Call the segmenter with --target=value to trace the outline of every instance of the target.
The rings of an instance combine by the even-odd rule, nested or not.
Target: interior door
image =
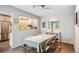
[[[8,40],[9,38],[8,34],[9,36],[9,23],[6,21],[2,21],[1,33],[1,39],[4,40]]]
[[[11,21],[11,17],[9,16],[4,15],[0,15],[0,34],[1,38],[0,41],[8,40],[9,38],[10,26]]]
[[[1,32],[2,22],[0,20],[0,42],[1,40]]]

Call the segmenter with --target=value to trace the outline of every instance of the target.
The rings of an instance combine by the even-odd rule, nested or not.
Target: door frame
[[[13,45],[13,14],[9,12],[4,11],[0,11],[0,14],[7,15],[11,16],[12,28],[12,30],[10,31],[12,31],[9,35],[10,39],[9,40],[9,44],[12,49]]]

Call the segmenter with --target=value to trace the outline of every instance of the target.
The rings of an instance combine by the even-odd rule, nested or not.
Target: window
[[[48,21],[48,28],[51,29],[49,28],[58,29],[59,27],[58,21]]]

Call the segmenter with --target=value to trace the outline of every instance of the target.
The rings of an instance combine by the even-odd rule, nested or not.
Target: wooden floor
[[[10,48],[9,43],[9,41],[3,41],[5,42],[0,42],[0,53],[24,53],[24,49],[23,51],[22,46],[15,48],[14,49]],[[74,53],[74,49],[73,45],[65,43],[61,43],[60,45],[59,43],[59,47],[62,49],[57,52],[59,53]],[[29,49],[31,50],[25,51],[28,53],[36,53],[36,49],[34,48]]]
[[[3,41],[1,42],[0,43],[0,52],[2,52],[8,49],[9,47],[9,41]]]

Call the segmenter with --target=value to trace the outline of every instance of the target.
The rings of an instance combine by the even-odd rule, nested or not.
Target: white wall
[[[74,19],[75,19],[73,6],[64,6],[64,7],[56,10],[57,12],[56,14],[56,11],[53,15],[52,13],[52,16],[42,17],[41,21],[44,21],[49,20],[55,18],[57,19],[55,20],[59,20],[60,24],[60,29],[62,37],[62,40],[63,42],[73,44],[74,38]],[[41,28],[43,33],[44,31],[45,33],[46,27],[45,29]]]

